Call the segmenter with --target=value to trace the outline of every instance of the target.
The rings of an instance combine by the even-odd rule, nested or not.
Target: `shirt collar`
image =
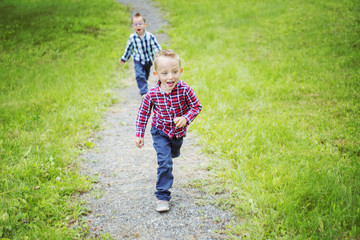
[[[147,31],[145,29],[144,34],[144,38],[147,34]],[[135,34],[139,39],[140,37],[136,31]]]

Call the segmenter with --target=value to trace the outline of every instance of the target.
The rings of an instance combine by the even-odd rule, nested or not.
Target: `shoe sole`
[[[157,208],[156,211],[159,212],[163,212],[168,211],[171,209],[167,208]]]

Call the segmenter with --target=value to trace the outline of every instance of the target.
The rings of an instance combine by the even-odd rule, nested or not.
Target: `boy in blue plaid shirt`
[[[140,13],[136,13],[132,18],[132,26],[136,33],[131,34],[128,40],[124,55],[120,58],[119,62],[122,66],[130,57],[131,54],[134,61],[134,65],[137,84],[140,91],[140,95],[142,96],[146,94],[148,90],[148,86],[147,81],[149,77],[150,71],[154,57],[155,53],[161,50],[161,47],[158,43],[154,35],[149,32],[145,31],[146,25],[146,20]]]

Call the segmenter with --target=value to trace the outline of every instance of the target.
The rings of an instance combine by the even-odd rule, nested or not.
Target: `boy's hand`
[[[136,145],[138,148],[142,148],[144,145],[144,138],[136,137],[135,136],[135,141]]]
[[[126,63],[124,61],[120,59],[119,62],[122,66],[123,65]]]
[[[180,128],[184,127],[187,123],[187,121],[185,117],[177,117],[174,119],[174,123],[176,124],[176,127]]]

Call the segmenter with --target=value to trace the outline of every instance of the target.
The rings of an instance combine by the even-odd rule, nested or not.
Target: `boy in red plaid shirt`
[[[135,142],[137,147],[140,148],[144,146],[144,136],[147,123],[152,111],[153,113],[151,132],[153,139],[153,145],[157,153],[157,157],[158,163],[156,189],[155,195],[157,198],[157,205],[156,210],[160,212],[170,210],[169,202],[171,195],[170,189],[173,183],[173,179],[172,168],[173,164],[172,159],[180,156],[180,149],[183,143],[183,139],[186,135],[187,127],[195,118],[200,112],[202,107],[193,90],[184,82],[180,80],[183,71],[178,54],[171,50],[165,50],[159,51],[154,60],[155,69],[154,75],[158,80],[157,85],[151,89],[144,97],[139,109],[136,122],[136,133]]]

